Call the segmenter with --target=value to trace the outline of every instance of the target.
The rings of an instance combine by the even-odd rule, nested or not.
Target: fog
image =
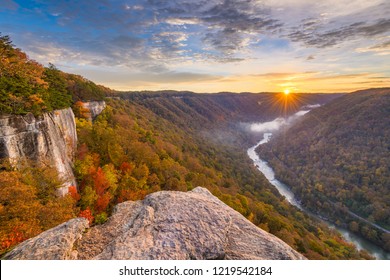
[[[260,123],[256,123],[250,124],[250,130],[253,132],[270,132],[279,130],[282,126],[288,125],[292,123],[300,117],[306,114],[312,109],[317,108],[321,106],[320,104],[316,104],[312,105],[307,105],[301,108],[301,110],[292,115],[287,118],[278,117],[272,121]]]
[[[290,187],[280,181],[275,177],[275,173],[271,166],[267,162],[260,158],[260,155],[255,151],[259,146],[272,141],[272,135],[283,126],[289,125],[299,118],[307,113],[314,108],[321,107],[317,104],[315,105],[309,105],[302,107],[300,111],[285,119],[280,117],[268,122],[250,124],[250,131],[258,133],[263,133],[263,138],[255,145],[247,150],[247,154],[252,160],[255,166],[278,191],[281,195],[285,197],[288,202],[312,216],[314,216],[321,220],[324,218],[315,214],[303,208],[300,203],[296,198]],[[390,254],[377,246],[351,232],[347,229],[341,228],[327,221],[324,222],[329,226],[339,231],[347,241],[354,243],[359,250],[364,249],[370,253],[378,259],[390,259]]]

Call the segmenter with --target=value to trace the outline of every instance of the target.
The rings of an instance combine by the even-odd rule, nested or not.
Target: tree
[[[49,67],[45,68],[44,73],[43,79],[49,84],[48,93],[45,97],[49,105],[49,109],[58,109],[70,107],[72,103],[72,97],[69,93],[67,89],[67,83],[63,73],[57,69],[54,65],[50,63]]]
[[[88,208],[84,210],[79,213],[79,217],[86,218],[89,222],[89,223],[91,226],[94,220],[94,216],[92,214],[91,210]]]
[[[44,69],[42,65],[34,61],[29,59],[27,55],[18,49],[14,48],[12,42],[8,36],[0,36],[0,108],[0,112],[12,114],[25,114],[30,111],[36,115],[40,114],[47,109],[47,105],[44,101],[44,96],[47,91],[47,84],[43,79],[43,73]]]
[[[16,172],[3,171],[0,177],[0,204],[2,207],[0,213],[0,243],[2,243],[2,251],[20,242],[37,234],[41,231],[40,223],[38,217],[39,212],[41,211],[42,207],[37,198],[36,191],[33,187],[22,183],[20,174]]]
[[[77,188],[75,186],[72,186],[68,187],[68,193],[70,197],[76,201],[76,202],[80,200],[81,196],[80,195],[77,191]]]

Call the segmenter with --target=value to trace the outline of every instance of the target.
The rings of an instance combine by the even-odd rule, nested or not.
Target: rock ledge
[[[5,256],[9,259],[141,259],[169,260],[184,259],[304,259],[304,257],[278,238],[255,226],[244,217],[212,195],[208,190],[199,187],[189,192],[179,192],[163,191],[148,195],[144,200],[135,202],[129,201],[117,205],[113,214],[105,224],[92,227],[88,232],[83,233],[88,226],[85,220],[80,218],[71,220],[22,243]]]

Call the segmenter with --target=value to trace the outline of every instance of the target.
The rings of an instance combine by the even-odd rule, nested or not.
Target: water
[[[262,160],[259,156],[255,151],[257,147],[270,141],[272,134],[273,133],[267,132],[263,134],[263,139],[254,146],[247,150],[248,155],[252,160],[257,169],[263,174],[272,185],[276,187],[280,194],[284,196],[289,203],[297,207],[303,211],[322,220],[322,218],[304,209],[296,198],[294,194],[288,186],[275,178],[275,174],[273,170],[266,161]],[[344,228],[341,228],[333,224],[328,221],[324,221],[329,227],[334,228],[341,233],[345,240],[354,244],[358,250],[364,249],[377,259],[381,259],[390,260],[390,253],[385,251],[381,248],[357,235]]]
[[[272,133],[264,133],[264,138],[256,145],[252,147],[247,150],[248,155],[252,160],[259,171],[261,171],[271,184],[275,186],[281,195],[283,195],[289,202],[291,204],[301,209],[302,209],[300,204],[295,198],[294,194],[287,185],[279,181],[275,178],[275,174],[272,168],[268,164],[267,162],[260,159],[258,155],[255,150],[259,146],[266,143],[271,139]]]

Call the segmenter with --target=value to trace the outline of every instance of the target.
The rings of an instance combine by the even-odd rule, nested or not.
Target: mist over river
[[[247,154],[252,160],[257,169],[261,172],[272,185],[276,187],[280,194],[285,197],[288,202],[306,213],[319,219],[325,222],[329,227],[334,228],[348,241],[354,243],[357,248],[366,250],[377,259],[390,259],[390,254],[378,246],[364,239],[345,228],[341,228],[325,220],[319,216],[303,208],[299,201],[296,198],[290,187],[276,179],[274,171],[270,165],[266,161],[262,160],[256,152],[257,147],[271,141],[272,137],[272,132],[276,132],[281,128],[289,125],[300,117],[309,112],[311,108],[319,107],[319,105],[308,105],[310,106],[303,107],[302,110],[287,118],[276,118],[275,120],[268,122],[252,124],[251,126],[251,130],[258,133],[263,132],[263,138],[254,146],[247,150]]]

